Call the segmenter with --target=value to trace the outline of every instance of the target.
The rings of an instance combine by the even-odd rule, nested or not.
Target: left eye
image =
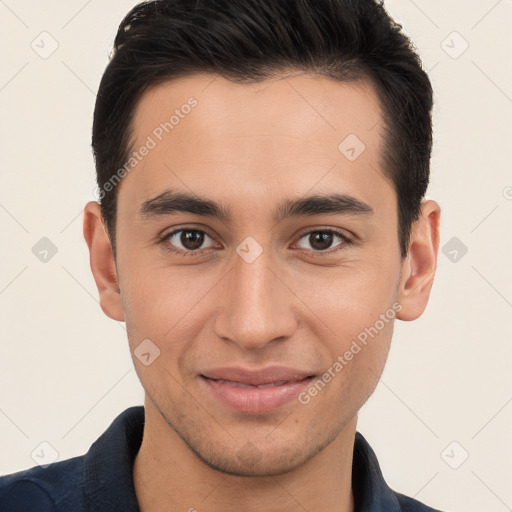
[[[314,251],[325,251],[331,248],[334,240],[337,238],[342,241],[334,246],[335,247],[344,243],[348,243],[348,238],[341,234],[331,231],[315,231],[305,234],[300,240],[306,240]],[[299,241],[299,247],[305,249],[310,249],[310,248],[302,246]]]

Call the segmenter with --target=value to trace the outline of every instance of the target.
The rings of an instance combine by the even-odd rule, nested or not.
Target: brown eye
[[[200,230],[192,229],[180,229],[170,233],[163,238],[162,241],[170,251],[180,254],[188,254],[192,255],[203,251],[203,250],[212,248],[215,244],[214,240],[206,233]],[[211,240],[210,246],[203,247],[207,239]]]
[[[200,248],[204,241],[204,233],[197,231],[183,230],[180,235],[179,239],[184,248],[190,250],[196,250]]]
[[[329,249],[333,241],[333,234],[325,232],[316,232],[309,235],[309,241],[312,247],[316,250],[324,250]]]
[[[325,230],[321,231],[314,231],[307,233],[303,236],[301,238],[298,244],[299,248],[311,250],[314,252],[320,252],[324,251],[329,252],[335,252],[337,248],[332,251],[328,251],[334,247],[342,246],[350,244],[350,240],[343,234],[330,230]],[[336,239],[341,240],[336,244]]]

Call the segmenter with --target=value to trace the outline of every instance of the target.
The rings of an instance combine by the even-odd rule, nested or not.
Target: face
[[[404,278],[398,238],[397,201],[392,184],[381,171],[383,123],[374,88],[366,82],[343,83],[301,74],[250,84],[236,84],[206,73],[155,86],[143,95],[135,110],[133,148],[151,147],[119,184],[116,228],[118,299],[104,298],[102,305],[107,314],[126,323],[134,364],[146,394],[146,408],[161,415],[162,423],[209,466],[238,475],[270,475],[292,470],[314,456],[354,423],[358,411],[373,391],[385,365]],[[262,374],[274,382],[273,386],[255,387],[243,378],[256,379]],[[146,365],[134,355],[145,346]],[[164,124],[174,112],[172,127]]]

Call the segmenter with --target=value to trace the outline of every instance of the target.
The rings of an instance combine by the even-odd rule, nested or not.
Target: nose
[[[256,260],[249,263],[237,255],[232,269],[228,272],[219,289],[218,310],[214,326],[216,335],[225,340],[230,340],[246,350],[260,349],[270,344],[274,344],[290,337],[297,328],[296,307],[299,301],[292,291],[288,287],[285,278],[275,269],[265,250]]]

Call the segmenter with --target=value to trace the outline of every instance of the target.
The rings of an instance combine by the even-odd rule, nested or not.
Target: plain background
[[[512,98],[512,0],[392,0],[385,5],[415,42],[435,89],[435,141],[429,197],[438,201],[443,209],[441,249],[436,279],[427,311],[417,322],[397,322],[390,356],[381,383],[360,414],[358,427],[376,451],[389,486],[440,509],[456,512],[499,512],[512,509],[512,427],[512,203],[511,130]],[[90,140],[95,94],[120,21],[135,3],[131,0],[0,0],[0,36],[3,48],[0,69],[1,148],[0,223],[0,302],[2,339],[0,353],[0,475],[35,466],[32,455],[45,441],[55,448],[60,460],[85,453],[93,442],[125,408],[143,403],[143,392],[130,358],[124,325],[108,319],[99,308],[97,291],[88,263],[88,251],[82,236],[82,208],[93,196],[95,179]],[[45,236],[58,251],[45,262],[39,260],[32,248]],[[59,47],[48,57],[53,44]]]

